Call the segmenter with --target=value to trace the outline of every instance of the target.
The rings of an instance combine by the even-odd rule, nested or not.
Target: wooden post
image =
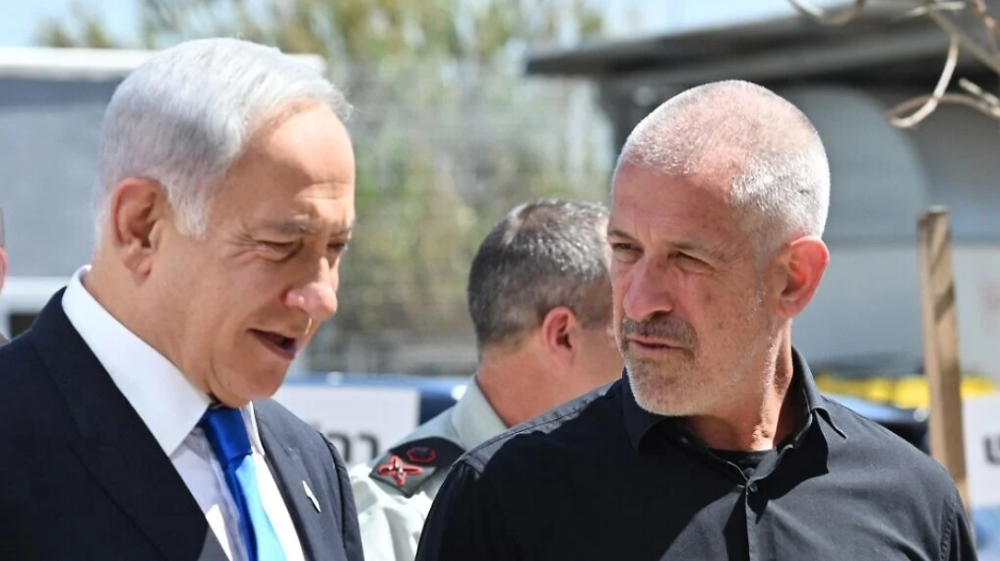
[[[920,252],[921,302],[922,308],[925,362],[925,374],[930,392],[930,444],[932,456],[948,470],[954,480],[968,510],[969,502],[963,432],[962,404],[960,391],[961,375],[959,355],[957,315],[952,264],[952,252],[949,211],[935,206],[920,216],[918,228]]]

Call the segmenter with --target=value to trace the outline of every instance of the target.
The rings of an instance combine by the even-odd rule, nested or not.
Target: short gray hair
[[[618,163],[630,162],[652,167],[670,175],[685,175],[703,173],[734,173],[731,196],[733,205],[747,220],[747,229],[759,250],[768,250],[794,236],[822,236],[828,215],[830,191],[830,171],[825,149],[817,131],[807,117],[791,103],[765,88],[748,82],[729,80],[691,88],[663,103],[639,123],[627,139]]]
[[[159,182],[178,217],[178,227],[183,233],[200,237],[206,234],[212,200],[229,169],[242,154],[257,131],[295,103],[312,101],[327,104],[343,121],[351,109],[338,89],[313,68],[270,47],[235,39],[215,38],[190,41],[157,53],[127,77],[117,88],[106,111],[101,138],[100,171],[95,200],[98,232],[109,214],[110,196],[118,182],[130,177],[145,177]]]
[[[472,264],[467,289],[468,305],[480,350],[492,346],[510,346],[518,344],[525,333],[540,326],[545,316],[555,307],[564,306],[573,311],[586,328],[609,325],[611,315],[611,295],[606,235],[607,209],[601,204],[549,199],[543,199],[521,205],[510,211],[489,233],[481,244]]]

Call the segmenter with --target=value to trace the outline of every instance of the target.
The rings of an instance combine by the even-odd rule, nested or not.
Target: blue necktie
[[[215,455],[222,467],[226,482],[238,510],[240,528],[250,561],[284,561],[286,557],[275,532],[265,511],[258,490],[254,463],[251,453],[251,446],[240,410],[224,407],[213,407],[208,410],[199,424],[203,429]]]

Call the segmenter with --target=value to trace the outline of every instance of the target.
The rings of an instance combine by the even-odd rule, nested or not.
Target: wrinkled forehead
[[[637,238],[715,238],[724,244],[724,238],[740,236],[742,231],[737,214],[731,202],[731,182],[726,175],[676,174],[641,165],[623,166],[615,180],[609,229],[615,229]]]
[[[733,198],[733,187],[744,167],[740,156],[728,155],[687,170],[665,169],[661,166],[642,160],[628,160],[623,158],[614,175],[612,186],[612,199],[614,205],[629,203],[650,204],[661,202],[668,204],[673,201],[696,199],[713,202],[732,208]]]
[[[707,225],[720,226],[732,220],[733,213],[730,198],[731,190],[714,178],[695,175],[670,174],[643,166],[629,166],[622,169],[615,179],[615,185],[611,207],[611,222],[620,228],[623,220],[637,221],[650,228],[685,229],[697,229]]]

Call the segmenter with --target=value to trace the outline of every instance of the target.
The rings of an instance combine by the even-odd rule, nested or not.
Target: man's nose
[[[626,316],[636,321],[642,321],[658,313],[669,313],[674,309],[673,297],[668,289],[670,281],[668,272],[650,261],[644,261],[631,268],[630,277],[624,287],[624,292],[622,300],[623,310]]]
[[[316,324],[321,323],[332,317],[336,313],[338,304],[336,291],[337,285],[337,271],[330,267],[325,260],[318,269],[318,273],[301,285],[289,291],[286,297],[286,304],[290,307],[302,309]]]

